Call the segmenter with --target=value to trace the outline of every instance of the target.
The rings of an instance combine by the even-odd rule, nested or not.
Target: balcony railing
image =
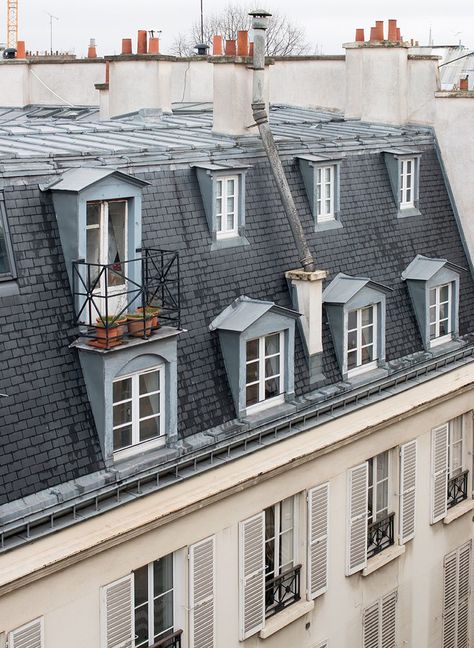
[[[283,572],[279,575],[265,582],[265,613],[267,618],[279,612],[285,608],[300,600],[300,577],[301,565],[298,565]]]
[[[182,648],[182,641],[181,641],[183,630],[179,630],[171,634],[155,643],[151,648]]]
[[[453,477],[448,480],[447,495],[447,506],[449,509],[467,498],[468,494],[468,469],[458,475]]]
[[[367,557],[368,559],[394,544],[394,513],[391,513],[378,520],[369,524],[368,526],[367,547]]]
[[[125,338],[132,337],[149,338],[162,324],[180,329],[180,291],[179,258],[178,253],[154,249],[141,249],[141,257],[107,265],[88,263],[82,260],[73,262],[73,293],[77,315],[75,324],[81,327],[81,336],[90,338],[89,345],[104,349],[109,349],[123,343]]]

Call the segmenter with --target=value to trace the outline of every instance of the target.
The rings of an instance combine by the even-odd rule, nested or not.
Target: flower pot
[[[151,325],[153,329],[157,329],[159,325],[158,320],[158,316],[160,312],[160,308],[150,306],[146,306],[145,308],[145,312],[147,316],[147,317],[151,317],[152,324]],[[136,312],[141,314],[143,313],[143,309],[144,308],[140,307],[136,309]]]
[[[88,342],[89,345],[99,348],[105,348],[105,349],[117,346],[123,343],[123,337],[127,331],[127,320],[125,316],[114,319],[112,316],[105,321],[97,317],[95,329],[95,339]]]
[[[141,314],[140,316],[134,317],[129,316],[127,321],[128,327],[128,333],[133,337],[147,337],[151,335],[152,331],[152,318],[147,316],[145,320]]]

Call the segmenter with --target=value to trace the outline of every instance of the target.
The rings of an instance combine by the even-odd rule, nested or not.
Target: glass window
[[[449,422],[449,435],[448,454],[449,478],[457,477],[459,475],[463,472],[463,435],[462,416],[461,416],[454,419]]]
[[[452,284],[444,284],[430,289],[429,300],[430,332],[430,339],[432,344],[443,342],[451,337],[452,329],[452,318],[451,314],[452,308]]]
[[[283,373],[283,332],[272,334],[248,341],[246,345],[246,407],[277,397],[283,393],[284,386]]]
[[[5,279],[11,279],[14,275],[14,270],[11,243],[9,235],[7,219],[2,196],[0,194],[0,280]]]
[[[335,219],[335,165],[330,166],[320,167],[316,168],[316,206],[317,222],[323,222]]]
[[[414,179],[415,159],[406,159],[401,161],[400,193],[400,207],[405,208],[414,207]]]
[[[135,648],[140,648],[146,646],[150,646],[174,632],[174,593],[173,570],[173,553],[164,557],[140,568],[134,572],[134,598],[135,620]]]
[[[216,180],[215,217],[216,221],[216,234],[217,238],[227,238],[239,235],[238,234],[239,217],[238,212],[238,176],[230,176],[228,177],[221,177]]]
[[[86,261],[90,265],[88,269],[89,275],[89,285],[104,291],[105,277],[106,275],[108,287],[121,286],[125,283],[125,277],[127,254],[127,200],[122,200],[113,201],[91,202],[87,204],[86,241]],[[102,266],[107,266],[106,270],[101,273]]]
[[[265,510],[265,577],[268,585],[275,578],[295,566],[295,497],[290,497],[270,507]],[[266,591],[266,608],[268,613],[272,606],[273,600],[273,587],[267,586]]]
[[[113,384],[113,449],[117,451],[147,441],[159,438],[163,433],[163,388],[162,381],[164,376],[162,369],[158,368],[141,373],[115,380]]]
[[[372,305],[367,307],[347,312],[347,368],[349,372],[355,370],[360,367],[368,369],[367,365],[372,366],[375,362],[377,358],[376,331],[376,306]]]
[[[388,514],[389,476],[389,452],[386,451],[368,460],[368,524],[375,522],[384,517]]]

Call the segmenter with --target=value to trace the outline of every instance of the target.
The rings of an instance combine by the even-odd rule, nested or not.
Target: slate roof
[[[18,271],[19,294],[0,299],[0,392],[9,396],[0,400],[0,504],[104,467],[76,351],[68,347],[74,338],[72,300],[50,194],[41,192],[37,182],[21,176],[22,185],[12,185],[5,189],[5,199]],[[327,286],[339,272],[368,278],[394,289],[387,297],[386,352],[389,361],[422,349],[422,343],[402,272],[417,254],[448,260],[464,268],[468,266],[431,135],[413,130],[390,129],[398,143],[422,149],[419,209],[422,216],[399,219],[382,153],[388,146],[381,127],[376,127],[378,144],[361,142],[360,131],[370,127],[351,123],[323,122],[333,133],[320,140],[304,133],[312,126],[297,118],[289,126],[291,146],[280,140],[280,148],[295,201],[318,268],[328,270]],[[211,251],[211,241],[195,171],[187,163],[171,167],[172,155],[144,173],[130,163],[123,169],[151,183],[143,189],[143,245],[180,251],[182,290],[182,324],[188,331],[178,341],[178,421],[180,437],[215,427],[236,417],[216,332],[209,332],[209,324],[241,294],[292,309],[284,272],[300,267],[293,239],[266,159],[255,141],[233,152],[241,164],[251,164],[246,181],[246,237],[251,245]],[[340,128],[345,143],[340,176],[340,212],[343,229],[314,233],[311,211],[293,150],[314,154],[340,147]],[[469,272],[461,270],[460,334],[474,329],[474,285]],[[328,385],[341,379],[326,318],[323,317],[324,370]],[[308,375],[300,335],[296,335],[295,382],[297,396],[308,390]]]

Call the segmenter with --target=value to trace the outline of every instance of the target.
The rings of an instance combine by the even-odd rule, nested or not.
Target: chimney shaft
[[[17,45],[16,50],[17,48],[16,57],[18,59],[25,59],[26,57],[26,50],[25,41],[17,41]]]
[[[223,55],[223,40],[222,36],[218,35],[214,35],[213,38],[213,55],[215,56],[219,56]]]
[[[132,39],[128,38],[124,38],[123,40],[122,38],[122,55],[131,55],[132,53]]]
[[[97,58],[97,54],[96,45],[95,39],[90,39],[90,41],[88,49],[88,58]]]
[[[364,28],[357,28],[356,31],[356,36],[355,38],[356,42],[364,42],[365,40]]]
[[[159,38],[155,37],[151,37],[149,41],[148,53],[152,54],[159,54]]]
[[[388,22],[388,40],[391,41],[397,41],[397,23],[396,19],[389,19]]]
[[[238,31],[237,48],[237,55],[245,57],[249,55],[249,38],[248,31],[244,30],[240,30],[242,31]]]
[[[139,30],[138,32],[137,47],[137,54],[146,54],[147,52],[147,31],[145,30]]]
[[[225,55],[228,56],[235,56],[236,54],[236,41],[234,40],[226,40],[225,47]]]

